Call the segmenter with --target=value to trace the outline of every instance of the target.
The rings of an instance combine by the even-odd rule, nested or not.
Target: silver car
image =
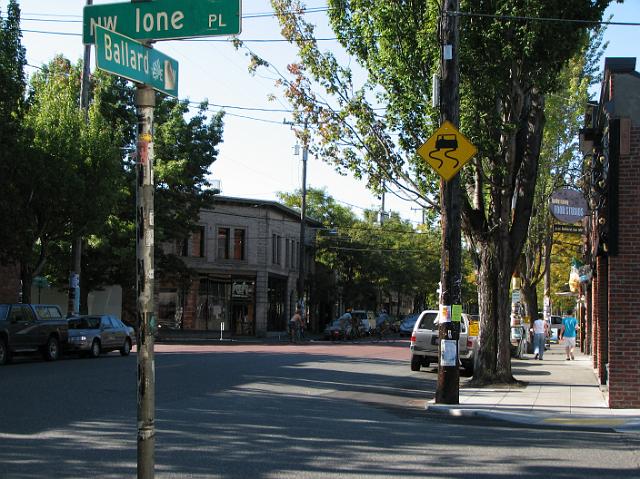
[[[432,363],[438,363],[439,348],[438,335],[438,322],[439,312],[436,310],[426,310],[421,313],[415,324],[411,337],[410,345],[411,355],[411,371],[419,371],[422,366],[427,367]],[[470,316],[464,313],[462,313],[460,336],[458,343],[458,351],[459,359],[467,374],[472,374],[477,346],[477,336],[469,335]],[[471,334],[477,334],[474,330]]]
[[[130,352],[133,344],[135,344],[135,331],[117,318],[109,315],[84,315],[80,316],[75,316],[68,319],[69,331],[69,352],[77,352],[94,357],[98,357],[101,353],[118,350],[122,356],[127,356]]]

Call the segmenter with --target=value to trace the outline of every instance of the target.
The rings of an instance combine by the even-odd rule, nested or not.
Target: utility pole
[[[448,404],[459,404],[459,360],[458,341],[460,334],[461,291],[461,249],[460,184],[459,173],[449,180],[441,179],[440,190],[442,239],[441,260],[441,280],[440,301],[441,321],[439,325],[440,355],[435,403]],[[459,7],[459,0],[442,0],[442,12],[440,22],[441,62],[441,73],[440,118],[441,124],[448,120],[457,128],[459,127],[459,106],[458,29],[459,21],[455,13]],[[455,360],[451,359],[455,351]]]
[[[78,232],[73,239],[71,255],[72,257],[72,268],[69,279],[68,302],[68,315],[76,314],[80,314],[80,281],[82,253],[82,236]],[[84,45],[83,66],[81,81],[80,98],[80,108],[83,112],[86,123],[88,120],[89,97],[90,81],[90,70],[91,48],[90,44]],[[93,5],[93,0],[86,0],[86,5]]]
[[[136,251],[137,263],[136,267],[137,279],[137,326],[138,369],[137,386],[137,420],[138,424],[137,441],[137,478],[142,479],[150,479],[154,477],[155,423],[155,385],[154,340],[155,323],[154,306],[154,228],[153,125],[155,101],[155,92],[150,86],[138,84],[136,88],[136,110],[138,125],[137,131],[136,200]]]
[[[382,185],[381,206],[380,218],[380,222],[381,226],[384,223],[385,219],[385,193],[386,189],[385,186],[385,182],[383,179]]]
[[[307,175],[308,143],[308,135],[307,124],[305,121],[305,127],[303,143],[302,161],[303,165],[302,174],[301,216],[300,237],[299,265],[297,290],[299,306],[303,307],[305,270],[305,234],[306,212]]]

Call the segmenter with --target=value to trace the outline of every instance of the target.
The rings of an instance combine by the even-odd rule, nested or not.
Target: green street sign
[[[170,57],[125,36],[96,25],[95,32],[96,66],[100,69],[136,82],[147,84],[156,90],[174,97],[178,97],[178,62]]]
[[[162,40],[209,36],[236,35],[241,32],[241,0],[192,0],[188,1],[166,0],[157,0],[146,2],[127,2],[85,6],[83,12],[83,43],[88,44],[95,43],[95,26],[101,26],[136,40]]]

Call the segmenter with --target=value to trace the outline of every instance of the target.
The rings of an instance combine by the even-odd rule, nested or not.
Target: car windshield
[[[0,320],[5,320],[7,316],[9,309],[9,305],[3,304],[4,305],[0,305]]]
[[[68,323],[69,325],[69,329],[99,329],[99,318],[93,317],[87,318],[74,318],[70,319]]]
[[[420,325],[419,324],[419,329],[437,329],[436,319],[438,315],[436,312],[428,312],[423,315]]]

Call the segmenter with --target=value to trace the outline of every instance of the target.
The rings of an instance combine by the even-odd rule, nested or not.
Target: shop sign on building
[[[559,221],[570,224],[580,221],[587,213],[587,203],[581,191],[570,188],[561,188],[553,192],[550,199],[550,209],[553,216]]]

